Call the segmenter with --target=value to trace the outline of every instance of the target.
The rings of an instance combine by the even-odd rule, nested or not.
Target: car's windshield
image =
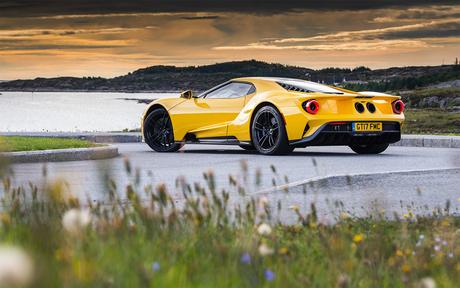
[[[307,92],[316,92],[332,94],[345,94],[341,91],[325,85],[313,82],[303,80],[291,79],[281,79],[276,82],[279,84],[284,88],[288,90],[296,90],[295,88],[301,88],[297,90],[302,90],[303,90]]]

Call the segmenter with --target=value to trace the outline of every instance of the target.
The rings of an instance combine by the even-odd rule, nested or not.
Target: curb
[[[353,180],[353,178],[362,177],[370,177],[394,175],[404,176],[405,175],[419,174],[424,174],[436,172],[451,171],[456,171],[460,172],[460,168],[454,168],[425,169],[423,170],[410,170],[383,172],[367,173],[345,174],[322,176],[315,177],[303,180],[301,180],[273,187],[260,190],[253,193],[250,195],[262,195],[272,193],[278,191],[287,191],[293,188],[304,186],[324,187],[330,185],[345,185],[351,183]]]
[[[117,157],[119,155],[117,147],[109,146],[102,147],[84,148],[62,149],[16,152],[6,152],[0,153],[0,156],[12,163],[25,163],[48,162],[74,161],[89,160],[97,160]]]
[[[401,140],[399,142],[392,144],[393,146],[416,147],[444,148],[460,148],[460,136],[446,136],[424,135],[402,135]]]

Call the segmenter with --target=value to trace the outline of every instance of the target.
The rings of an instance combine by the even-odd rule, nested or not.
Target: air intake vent
[[[284,88],[285,89],[289,91],[301,92],[306,93],[310,93],[314,91],[312,91],[307,89],[292,85],[284,83],[277,82],[277,84]]]

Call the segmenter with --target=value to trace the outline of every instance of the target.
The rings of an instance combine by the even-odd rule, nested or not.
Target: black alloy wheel
[[[154,151],[159,152],[174,152],[180,149],[182,146],[181,144],[174,141],[174,133],[173,128],[170,117],[167,111],[163,109],[159,108],[152,111],[146,118],[144,122],[144,137],[145,141]]]
[[[251,126],[251,132],[252,142],[254,146],[261,154],[270,155],[288,154],[294,149],[289,143],[283,119],[279,112],[273,106],[264,106],[257,111]]]

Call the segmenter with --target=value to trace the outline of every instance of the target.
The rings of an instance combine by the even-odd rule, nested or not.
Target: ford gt
[[[142,134],[145,142],[156,152],[173,152],[178,150],[185,144],[191,143],[202,144],[219,144],[238,145],[245,150],[255,150],[262,154],[270,155],[279,154],[288,154],[298,147],[334,145],[346,145],[358,154],[377,154],[383,152],[392,143],[399,141],[401,136],[401,126],[404,120],[404,105],[400,97],[376,92],[356,92],[308,81],[296,79],[268,77],[250,77],[234,79],[212,88],[198,95],[194,95],[191,91],[185,91],[179,97],[158,99],[149,104],[142,118]]]

